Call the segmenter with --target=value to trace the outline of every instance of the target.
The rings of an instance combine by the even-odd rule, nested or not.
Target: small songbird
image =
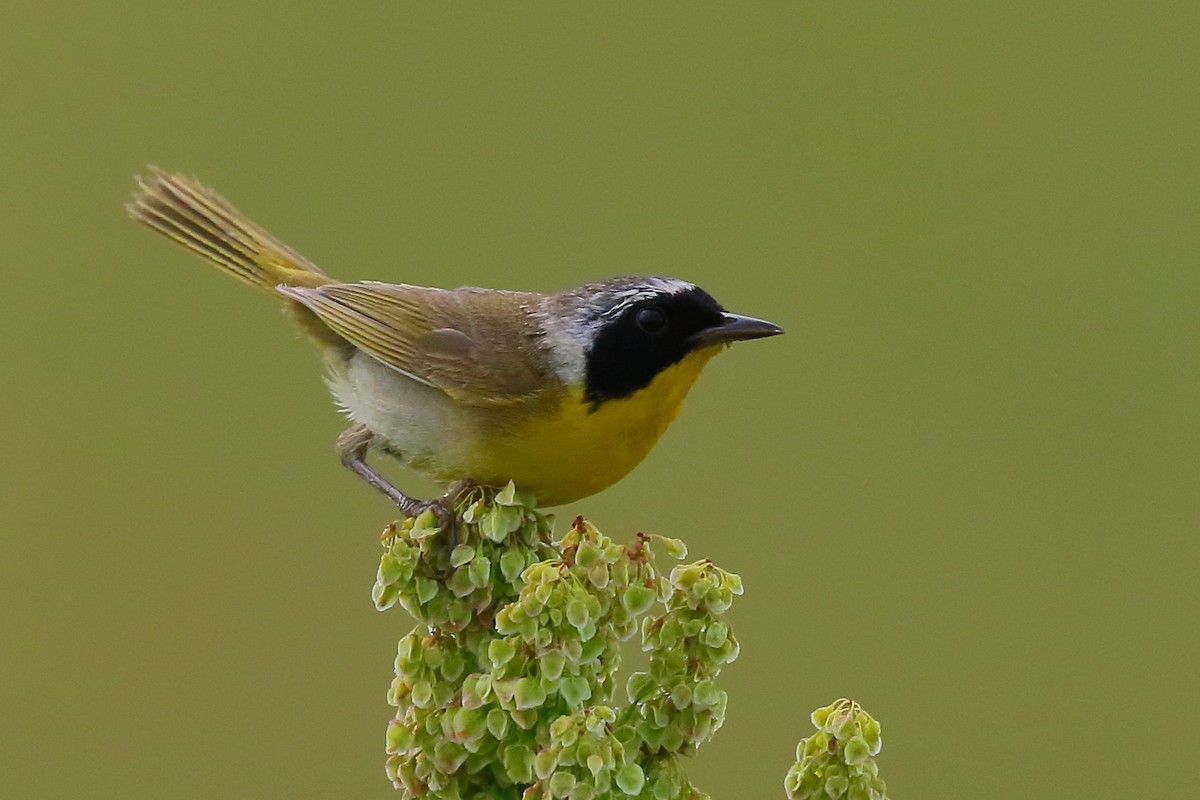
[[[437,500],[419,501],[400,492],[365,461],[368,448],[384,451],[409,467],[449,485],[463,480],[500,487],[511,480],[545,506],[561,505],[593,494],[618,481],[642,460],[668,426],[705,363],[730,342],[778,335],[783,330],[770,322],[729,313],[707,293],[689,282],[661,277],[619,277],[554,294],[472,288],[445,289],[377,282],[339,283],[235,209],[229,202],[192,178],[153,169],[127,207],[131,217],[198,254],[240,280],[274,294],[323,351],[330,391],[355,424],[339,437],[337,448],[342,462],[412,517],[430,507],[443,516],[454,490]]]

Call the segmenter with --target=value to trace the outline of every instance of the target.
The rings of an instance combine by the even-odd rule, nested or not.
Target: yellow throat
[[[583,386],[570,387],[560,403],[545,416],[540,415],[521,425],[496,445],[489,461],[495,466],[499,480],[511,478],[519,487],[534,491],[540,505],[558,505],[591,495],[615,483],[639,464],[674,419],[683,400],[707,361],[723,347],[719,345],[695,349],[679,362],[663,370],[649,384],[626,398],[608,400],[595,407],[585,400]]]

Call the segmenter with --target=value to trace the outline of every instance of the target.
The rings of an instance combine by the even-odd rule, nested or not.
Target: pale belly
[[[663,372],[648,386],[629,398],[609,401],[592,410],[582,400],[582,388],[564,389],[534,405],[484,407],[463,405],[441,391],[413,380],[359,353],[347,365],[331,371],[329,382],[334,394],[355,421],[367,425],[403,464],[445,483],[468,478],[490,485],[502,485],[511,480],[520,488],[534,493],[542,506],[560,505],[597,493],[623,477],[644,458],[674,418],[688,390],[715,349],[699,350]]]

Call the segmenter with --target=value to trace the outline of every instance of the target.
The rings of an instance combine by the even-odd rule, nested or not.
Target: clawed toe
[[[451,502],[447,497],[417,502],[408,514],[414,518],[427,511],[431,511],[435,516],[439,530],[445,533],[452,535],[455,529],[456,515]]]

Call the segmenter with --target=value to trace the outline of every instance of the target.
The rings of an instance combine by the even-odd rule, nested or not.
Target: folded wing
[[[306,306],[335,333],[382,363],[415,380],[437,388],[465,404],[490,405],[529,401],[559,385],[541,353],[541,330],[529,312],[543,299],[541,295],[466,288],[448,290],[399,284],[364,282],[360,283],[332,283],[317,287],[279,286],[278,291]]]

